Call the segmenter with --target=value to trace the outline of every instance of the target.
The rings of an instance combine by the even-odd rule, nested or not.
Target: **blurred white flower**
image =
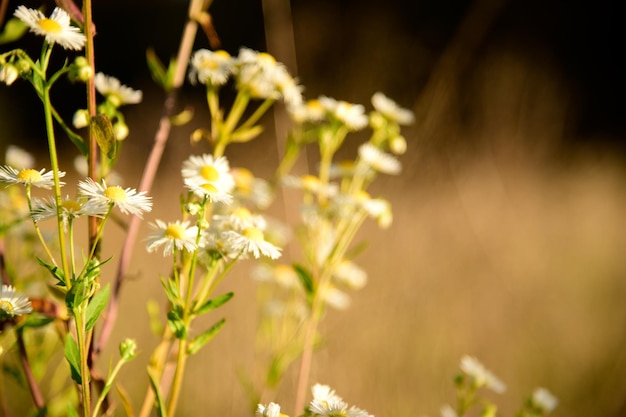
[[[16,316],[30,313],[32,310],[32,306],[30,301],[24,294],[17,292],[13,286],[3,284],[0,288],[0,319],[4,319],[6,318],[10,319]]]
[[[558,400],[551,392],[544,388],[538,387],[533,391],[532,398],[532,402],[534,406],[542,410],[546,414],[550,413],[556,408],[558,404]]]
[[[142,91],[133,89],[122,84],[117,78],[103,74],[100,72],[95,75],[94,81],[97,91],[107,99],[112,104],[116,107],[127,104],[136,104],[142,102]]]
[[[476,358],[469,356],[464,356],[461,361],[460,367],[462,371],[472,378],[474,385],[478,388],[485,386],[497,393],[502,393],[507,389],[504,383],[492,373],[483,366]]]
[[[206,49],[200,49],[194,53],[190,61],[190,68],[189,79],[192,84],[198,83],[215,86],[220,86],[225,85],[234,68],[235,61],[228,52],[223,50],[213,51]]]
[[[410,110],[402,108],[396,103],[381,92],[377,92],[371,97],[372,104],[377,111],[390,120],[402,125],[408,125],[414,122],[414,114]]]

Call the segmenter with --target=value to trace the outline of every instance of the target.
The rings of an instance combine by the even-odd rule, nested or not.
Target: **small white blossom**
[[[260,229],[253,227],[245,228],[241,233],[230,231],[223,232],[224,239],[231,252],[240,253],[243,255],[252,255],[257,259],[263,256],[265,256],[275,260],[281,256],[281,249],[266,241],[263,233]]]
[[[143,213],[151,211],[152,207],[151,197],[146,196],[144,191],[138,192],[134,189],[128,188],[124,189],[119,186],[107,186],[105,179],[100,183],[96,183],[92,178],[88,178],[79,182],[78,186],[80,194],[89,199],[86,205],[100,205],[104,204],[118,207],[122,213],[136,215],[141,218]]]
[[[0,167],[0,181],[16,184],[32,185],[39,188],[50,189],[54,187],[54,181],[53,172],[51,171],[46,172],[44,168],[39,171],[32,169],[24,169],[18,170],[10,166],[5,165]],[[59,172],[59,177],[63,177],[66,172]],[[62,181],[60,184],[63,185]]]
[[[225,85],[234,69],[235,61],[228,52],[223,50],[213,51],[205,49],[200,49],[194,53],[190,61],[190,68],[189,79],[192,84],[198,83],[216,86]]]
[[[16,81],[19,76],[19,72],[17,68],[11,63],[6,63],[8,64],[0,65],[0,82],[4,83],[8,86],[10,86]]]
[[[387,97],[381,92],[377,92],[371,97],[372,104],[376,110],[388,119],[402,125],[408,125],[414,122],[414,115],[410,110],[402,108],[392,100]]]
[[[364,287],[367,281],[367,273],[361,268],[353,262],[348,260],[343,260],[337,267],[334,272],[334,278],[351,289],[360,289]]]
[[[235,181],[230,173],[229,161],[224,157],[213,158],[211,154],[205,154],[200,156],[193,155],[184,162],[181,172],[185,185],[198,196],[202,198],[206,196],[212,202],[219,202],[229,204],[233,201],[231,193],[235,185]]]
[[[20,169],[24,169],[33,168],[35,162],[35,158],[28,152],[14,145],[9,145],[6,150],[5,159],[6,164],[13,167],[19,167]]]
[[[32,311],[32,306],[30,301],[24,294],[17,292],[13,286],[3,284],[0,288],[0,319],[10,319],[16,316],[27,314]]]
[[[93,204],[88,205],[83,201],[74,200],[67,197],[61,201],[61,214],[63,223],[66,225],[69,221],[81,216],[92,216],[102,218],[108,210],[107,204]],[[37,222],[48,219],[57,217],[57,205],[54,196],[41,199],[34,199],[31,215],[34,221]]]
[[[82,49],[86,42],[86,38],[77,27],[71,26],[69,14],[62,9],[57,7],[53,11],[49,19],[40,11],[35,9],[31,9],[22,5],[17,8],[14,14],[17,17],[29,27],[31,32],[44,37],[49,44],[60,44],[64,49],[78,50]]]
[[[168,256],[172,254],[176,248],[177,251],[184,250],[192,253],[197,247],[196,242],[198,231],[197,225],[190,227],[188,221],[178,221],[166,223],[160,220],[156,220],[155,223],[151,223],[150,225],[154,232],[147,237],[147,252],[153,252],[163,246],[163,255]]]
[[[556,408],[558,404],[558,400],[551,392],[544,388],[540,387],[534,390],[532,396],[532,402],[534,406],[542,410],[546,414],[550,413]]]
[[[475,386],[479,388],[484,386],[492,390],[497,393],[502,393],[507,389],[504,383],[492,373],[483,366],[476,358],[469,356],[464,356],[461,361],[460,367],[462,371],[472,378]]]
[[[267,406],[261,405],[263,404],[258,404],[256,414],[261,417],[280,417],[281,413],[280,412],[280,405],[276,404],[277,403],[270,402]]]
[[[376,171],[381,173],[393,175],[394,174],[399,174],[401,170],[401,164],[393,155],[386,153],[370,143],[364,143],[359,147],[358,152],[359,156],[364,163]]]
[[[100,72],[95,75],[94,81],[97,91],[116,107],[126,104],[136,104],[142,102],[142,91],[133,89],[122,84],[117,78],[103,74]]]

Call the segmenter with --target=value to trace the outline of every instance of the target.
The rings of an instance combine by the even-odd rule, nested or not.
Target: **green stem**
[[[120,359],[108,377],[104,387],[98,399],[93,412],[92,416],[97,417],[99,413],[100,408],[114,381],[125,362],[125,359]]]
[[[81,380],[82,403],[83,415],[85,417],[91,416],[90,382],[90,371],[88,363],[89,350],[87,345],[88,341],[85,325],[86,321],[86,303],[84,303],[75,311],[76,323],[77,341],[79,352]]]

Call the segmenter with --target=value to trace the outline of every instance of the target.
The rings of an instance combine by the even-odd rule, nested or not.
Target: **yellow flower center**
[[[210,194],[214,194],[218,192],[218,190],[216,187],[209,183],[206,183],[201,185],[201,189],[202,187],[206,192]]]
[[[0,300],[0,310],[4,311],[9,317],[15,316],[14,315],[14,308],[12,304],[8,301],[4,300]]]
[[[79,211],[82,207],[81,204],[74,200],[66,200],[61,203],[61,207],[71,213]]]
[[[251,190],[254,178],[253,174],[248,170],[244,168],[238,168],[232,172],[234,177],[236,187],[241,191],[247,195]]]
[[[267,53],[263,52],[262,52],[258,54],[258,58],[260,62],[272,65],[276,64],[276,59],[271,55]]]
[[[302,177],[301,181],[304,188],[310,191],[314,191],[318,189],[319,187],[320,182],[318,178],[312,175],[306,175]]]
[[[183,239],[185,236],[185,230],[181,225],[177,224],[172,224],[167,227],[164,232],[164,236],[166,237],[174,240],[179,239]]]
[[[243,230],[242,234],[249,239],[255,241],[262,241],[264,240],[264,236],[263,232],[259,229],[255,227],[250,227]]]
[[[33,169],[26,169],[19,171],[17,175],[17,179],[25,183],[34,183],[42,180],[42,175],[37,171]]]
[[[251,213],[247,208],[243,207],[238,207],[233,211],[232,215],[242,220],[249,220],[253,217]]]
[[[57,22],[53,20],[46,18],[42,18],[44,19],[39,20],[38,24],[40,28],[49,33],[61,33],[63,29],[61,25]]]
[[[232,57],[231,56],[228,52],[227,52],[223,50],[219,50],[215,52],[215,55],[222,59],[226,60]]]
[[[111,186],[104,190],[104,196],[111,200],[113,202],[119,203],[124,202],[127,200],[127,195],[124,189],[123,189],[119,186]]]
[[[210,165],[205,165],[200,168],[200,172],[199,172],[202,177],[203,178],[208,181],[216,181],[219,177],[220,176],[219,172],[214,166]]]

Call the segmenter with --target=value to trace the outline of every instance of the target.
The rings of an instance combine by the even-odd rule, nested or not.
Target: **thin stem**
[[[77,343],[79,351],[81,382],[83,416],[87,417],[91,415],[91,407],[90,372],[88,362],[88,354],[89,350],[87,345],[88,341],[85,325],[86,321],[86,303],[78,307],[78,311],[75,311],[76,323]]]
[[[38,384],[33,374],[28,358],[23,336],[23,331],[21,328],[17,333],[17,339],[20,357],[20,358],[31,396],[35,406],[39,411],[45,407],[45,401]]]
[[[155,135],[154,144],[143,172],[138,191],[150,192],[171,128],[170,117],[174,110],[178,92],[184,81],[191,52],[197,32],[198,23],[193,19],[188,18],[180,43],[173,80],[173,88],[168,94],[163,106],[163,110],[158,129]],[[117,316],[119,301],[119,294],[130,263],[134,246],[138,234],[141,219],[134,215],[130,222],[121,253],[118,269],[100,335],[94,350],[94,355],[99,354],[109,338]],[[189,16],[196,16],[204,6],[208,7],[204,0],[191,0],[189,7]]]
[[[125,359],[120,359],[108,377],[104,387],[97,401],[93,412],[92,417],[97,417],[99,413],[101,407],[114,381],[122,367],[125,363]]]

